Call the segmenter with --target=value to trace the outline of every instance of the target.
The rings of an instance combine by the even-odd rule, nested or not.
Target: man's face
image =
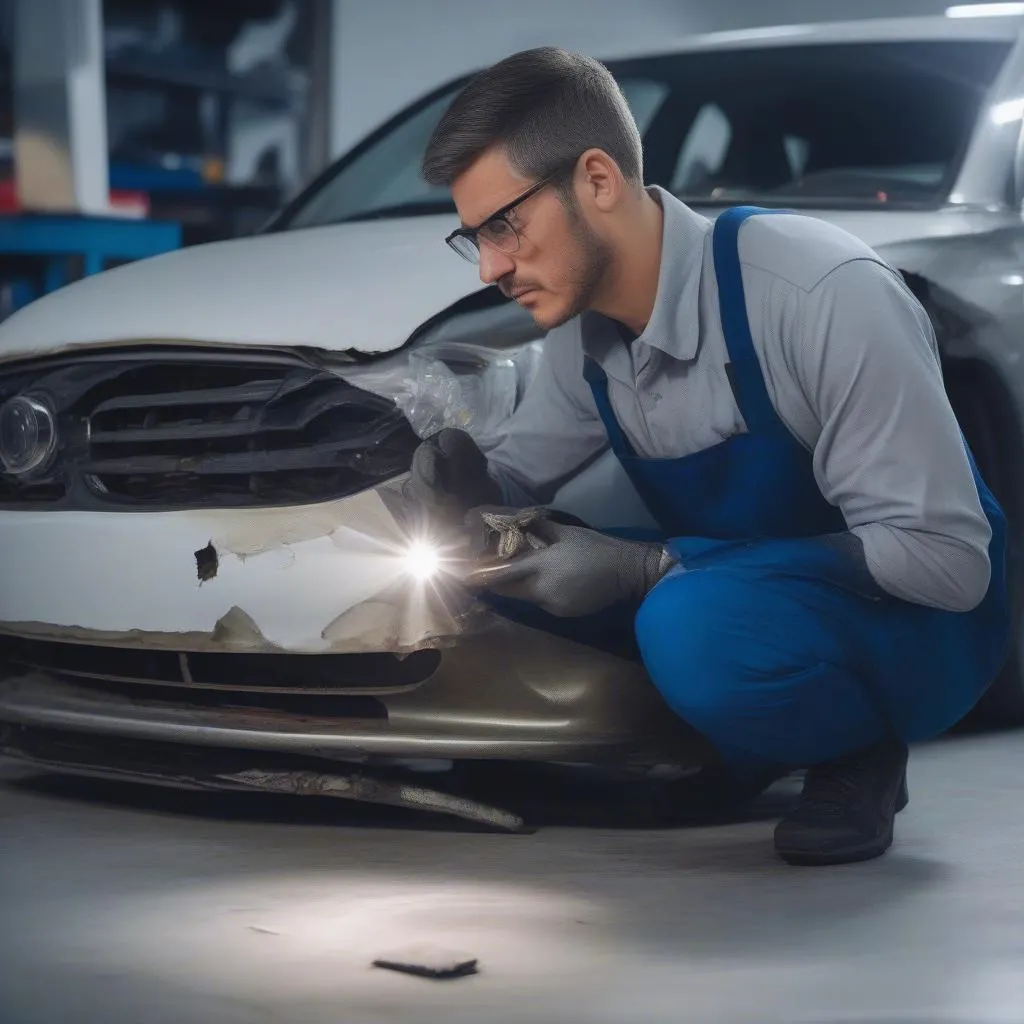
[[[552,185],[540,189],[506,215],[519,240],[510,253],[480,238],[480,277],[485,284],[497,284],[501,291],[527,309],[540,327],[550,329],[563,323],[590,307],[604,282],[611,262],[611,248],[598,236],[578,210],[568,209],[557,188]],[[515,175],[502,151],[492,150],[481,156],[453,185],[452,192],[463,225],[476,227],[535,183]]]

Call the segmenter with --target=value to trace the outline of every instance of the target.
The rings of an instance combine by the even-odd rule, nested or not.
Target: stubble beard
[[[567,208],[576,249],[576,254],[570,267],[569,279],[572,283],[572,301],[567,309],[556,322],[544,325],[548,330],[560,326],[590,309],[608,279],[613,263],[613,255],[610,245],[596,234],[575,209]]]

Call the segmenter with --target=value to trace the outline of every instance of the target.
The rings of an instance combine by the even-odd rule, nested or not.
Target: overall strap
[[[609,396],[607,376],[599,364],[588,356],[584,356],[583,375],[593,394],[598,413],[605,428],[612,451],[619,458],[632,458],[635,453],[620,425],[612,408]]]
[[[746,206],[732,208],[721,214],[715,223],[713,237],[713,255],[719,294],[720,317],[730,361],[729,372],[736,400],[749,432],[772,429],[781,424],[769,397],[752,338],[747,312],[738,245],[740,227],[750,216],[788,212]]]

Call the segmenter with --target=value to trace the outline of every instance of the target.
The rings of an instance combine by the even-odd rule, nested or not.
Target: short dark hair
[[[488,149],[500,144],[517,174],[537,180],[572,167],[583,152],[596,147],[614,159],[627,180],[638,187],[643,184],[642,145],[639,130],[620,88],[606,67],[592,58],[553,47],[542,47],[513,54],[475,76],[461,89],[435,129],[425,151],[422,168],[427,183],[447,188]]]

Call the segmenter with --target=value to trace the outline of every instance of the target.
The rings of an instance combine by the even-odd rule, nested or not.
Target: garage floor
[[[1020,1024],[1024,1019],[1024,734],[953,739],[918,751],[911,767],[911,805],[899,821],[898,847],[882,862],[836,869],[798,870],[775,861],[770,847],[771,817],[788,799],[786,789],[765,796],[757,820],[717,827],[660,832],[547,828],[529,837],[474,834],[441,825],[409,829],[401,812],[289,801],[229,799],[42,778],[8,765],[0,769],[0,1016],[3,1024],[356,1024],[401,1021],[483,1024],[487,1022],[744,1022]],[[370,960],[413,945],[462,951],[480,959],[481,975],[442,984],[370,969]]]

